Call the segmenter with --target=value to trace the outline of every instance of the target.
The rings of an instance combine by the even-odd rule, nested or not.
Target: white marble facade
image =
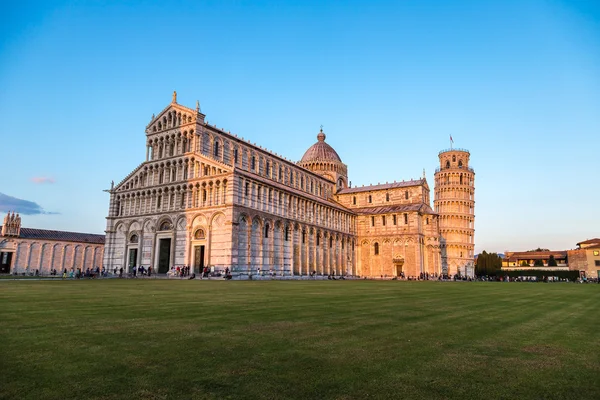
[[[109,213],[107,218],[106,243],[103,265],[110,270],[143,266],[163,274],[175,266],[189,266],[197,273],[205,267],[218,270],[230,269],[235,277],[243,278],[253,274],[273,272],[279,276],[299,277],[311,274],[365,276],[381,270],[371,266],[363,268],[357,256],[361,232],[368,232],[370,242],[375,239],[373,231],[365,230],[361,221],[395,212],[394,208],[362,206],[351,200],[355,192],[366,197],[366,189],[348,188],[347,167],[327,143],[322,129],[317,136],[318,141],[305,154],[301,161],[296,163],[207,123],[198,106],[193,109],[178,104],[174,93],[172,102],[146,126],[146,160],[119,183],[111,187]],[[415,242],[428,242],[428,248],[416,246],[415,251],[424,253],[403,262],[414,273],[441,273],[438,216],[429,206],[429,188],[424,179],[406,185],[415,196],[395,202],[403,209],[397,220],[410,213],[412,223],[397,231],[399,235],[413,235]],[[365,188],[377,198],[387,196],[388,187],[378,185]],[[398,256],[390,252],[388,260],[378,259],[385,263],[399,262]],[[395,267],[390,269],[394,274],[401,270]]]

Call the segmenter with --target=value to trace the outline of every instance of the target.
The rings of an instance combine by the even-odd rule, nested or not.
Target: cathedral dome
[[[340,158],[336,151],[328,144],[324,142],[326,137],[321,128],[321,130],[317,136],[318,141],[308,149],[302,157],[301,162],[322,161],[336,161],[341,162]]]

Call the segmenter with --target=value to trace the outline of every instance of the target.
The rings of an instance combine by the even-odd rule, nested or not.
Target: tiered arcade
[[[442,272],[452,275],[457,274],[470,276],[474,275],[474,190],[474,184],[475,172],[469,165],[470,152],[463,149],[449,149],[439,152],[440,167],[435,172],[435,194],[434,207],[439,216],[439,222],[441,240]]]

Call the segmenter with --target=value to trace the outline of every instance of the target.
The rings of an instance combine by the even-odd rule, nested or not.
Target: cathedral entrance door
[[[1,253],[0,254],[0,273],[10,273],[10,269],[12,257],[12,252],[3,252]]]
[[[137,255],[137,249],[130,249],[129,252],[129,260],[128,264],[129,270],[130,272],[135,265],[136,267]]]
[[[402,276],[404,261],[405,260],[401,257],[394,257],[393,261],[395,269],[396,275],[397,277],[401,277]]]
[[[171,238],[167,238],[165,239],[160,239],[159,242],[158,268],[158,273],[164,274],[168,272],[170,267],[169,263],[170,263]]]
[[[399,277],[403,274],[402,273],[403,265],[401,264],[396,264],[396,276]]]
[[[194,272],[197,274],[201,274],[203,270],[204,266],[204,252],[205,246],[203,245],[199,245],[201,246],[195,246],[194,249]]]

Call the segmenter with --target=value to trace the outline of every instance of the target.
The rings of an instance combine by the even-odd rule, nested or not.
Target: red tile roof
[[[577,245],[586,244],[593,244],[597,243],[600,244],[600,238],[593,238],[595,239],[591,239],[587,240],[577,243]]]
[[[431,208],[429,205],[422,203],[412,203],[414,204],[396,205],[382,206],[368,207],[353,209],[351,210],[360,215],[371,214],[386,214],[408,212],[413,212],[417,211],[426,214],[438,215]]]
[[[19,238],[30,239],[49,240],[62,241],[97,244],[105,244],[105,235],[84,233],[69,232],[63,231],[48,230],[32,228],[26,228],[24,227],[20,229]]]
[[[337,192],[337,194],[343,194],[364,192],[389,189],[403,187],[418,186],[423,184],[427,181],[424,179],[417,179],[419,180],[414,180],[399,182],[388,183],[384,184],[372,185],[361,187],[345,188]]]
[[[536,251],[532,252],[507,252],[506,255],[509,261],[512,261],[528,259],[532,260],[541,259],[548,259],[552,255],[557,259],[565,259],[567,256],[567,251]]]

